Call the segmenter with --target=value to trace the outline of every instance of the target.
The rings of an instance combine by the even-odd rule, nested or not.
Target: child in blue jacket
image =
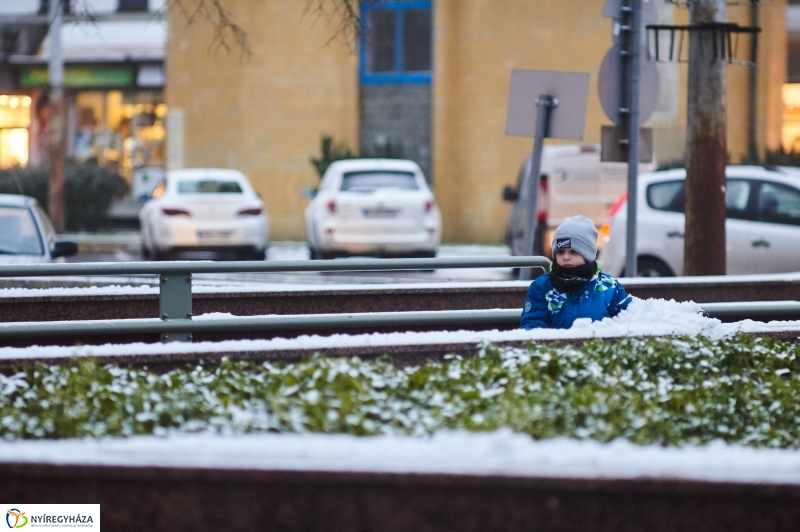
[[[596,242],[598,234],[593,222],[585,216],[578,215],[567,219],[555,230],[551,251],[554,260],[549,274],[538,277],[530,284],[519,326],[524,329],[545,328],[570,328],[577,318],[590,318],[595,321],[615,316],[627,307],[631,299],[617,279],[601,272],[596,260]]]

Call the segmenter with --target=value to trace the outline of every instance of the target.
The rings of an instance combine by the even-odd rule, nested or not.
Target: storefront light
[[[8,104],[9,98],[9,96],[7,95],[0,95],[0,105],[4,106]]]
[[[15,129],[12,129],[9,136],[9,143],[11,152],[21,166],[26,166],[28,161],[28,132],[26,129],[19,128]]]
[[[19,105],[20,104],[20,100],[18,97],[14,96],[9,99],[9,105],[12,109],[16,109]]]
[[[32,102],[32,101],[30,96],[23,96],[21,100],[22,106],[27,108],[28,106],[29,108]]]

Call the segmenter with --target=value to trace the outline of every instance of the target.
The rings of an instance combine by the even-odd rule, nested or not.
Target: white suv
[[[800,270],[800,169],[780,167],[742,166],[728,166],[726,170],[727,180],[727,193],[726,246],[728,274],[774,273]],[[642,276],[669,276],[682,274],[684,250],[684,190],[685,168],[642,174],[639,179],[637,217],[637,275]],[[624,275],[626,244],[627,201],[618,201],[610,213],[610,221],[600,232],[605,241],[599,260],[605,272],[617,276]]]

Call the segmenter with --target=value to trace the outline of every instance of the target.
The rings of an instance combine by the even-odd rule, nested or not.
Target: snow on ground
[[[49,464],[150,467],[172,467],[345,472],[417,473],[608,479],[674,479],[741,483],[800,484],[800,451],[756,449],[715,442],[702,447],[663,448],[656,446],[639,447],[621,439],[607,444],[563,438],[539,441],[504,429],[491,433],[446,432],[427,437],[324,435],[271,434],[230,436],[211,434],[73,440],[17,441],[0,444],[0,462],[33,462]]]
[[[473,281],[438,283],[401,282],[389,285],[383,284],[347,283],[338,282],[334,284],[317,284],[299,281],[289,282],[272,282],[261,280],[242,281],[235,284],[228,279],[224,281],[215,279],[199,279],[193,275],[192,294],[211,293],[239,293],[289,291],[333,291],[427,289],[439,289],[502,288],[516,285],[523,287],[528,285],[530,281]],[[138,280],[143,285],[118,284],[103,286],[32,288],[0,288],[0,299],[14,297],[66,297],[144,295],[157,295],[159,291],[157,278]],[[67,278],[69,279],[89,282],[90,278]]]
[[[800,321],[775,321],[766,323],[749,320],[733,323],[723,323],[717,319],[705,317],[700,314],[700,307],[697,303],[658,299],[643,300],[634,298],[629,308],[616,317],[592,323],[589,319],[577,320],[570,330],[549,329],[497,331],[457,331],[381,333],[353,335],[337,334],[328,336],[306,335],[295,338],[278,338],[266,340],[242,340],[215,342],[148,344],[141,343],[67,347],[37,346],[22,348],[0,347],[0,359],[87,356],[121,356],[137,354],[212,353],[287,350],[314,350],[366,346],[412,346],[416,345],[500,343],[514,341],[630,336],[703,335],[715,339],[741,331],[751,333],[800,329]],[[214,313],[195,317],[200,320],[227,319],[231,314]]]

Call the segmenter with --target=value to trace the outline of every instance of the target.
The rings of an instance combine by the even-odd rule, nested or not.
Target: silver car
[[[782,273],[800,271],[800,172],[792,168],[732,165],[726,168],[727,183],[726,190],[727,211],[726,228],[726,262],[728,274]],[[684,196],[685,168],[642,174],[639,179],[637,213],[637,275],[642,276],[663,276],[682,275],[684,254]],[[625,275],[627,202],[621,199],[615,206],[608,222],[601,230],[601,237],[605,242],[598,259],[606,273],[616,276]]]
[[[78,251],[77,246],[74,242],[62,241],[57,240],[57,235],[47,215],[33,197],[18,195],[0,194],[0,264],[14,264],[47,263],[58,257],[73,255]]]

